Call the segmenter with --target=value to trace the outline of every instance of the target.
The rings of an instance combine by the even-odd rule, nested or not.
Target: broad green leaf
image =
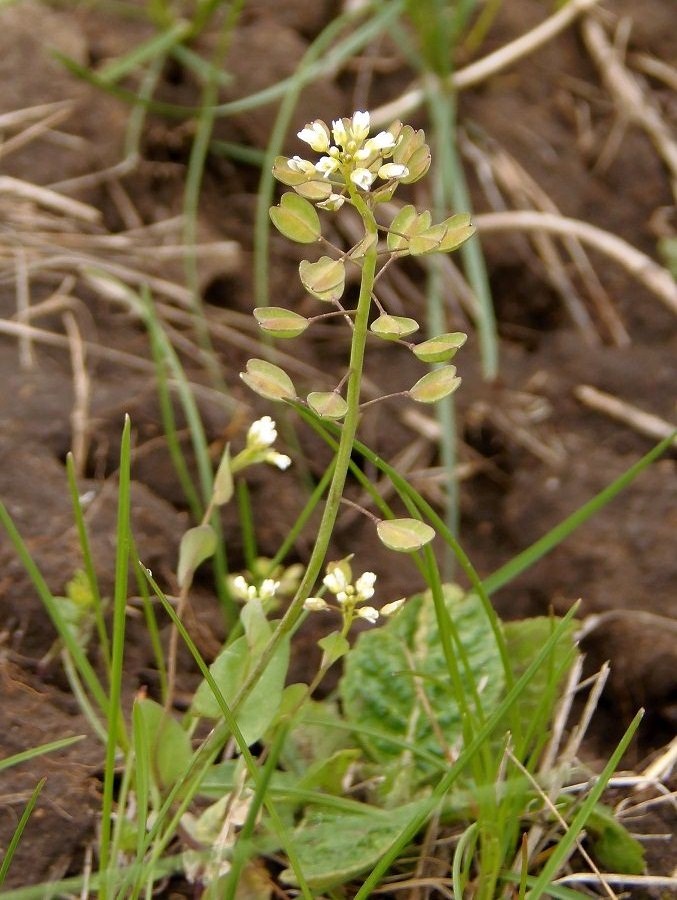
[[[372,867],[391,845],[406,824],[421,808],[422,804],[418,803],[386,811],[365,805],[364,815],[358,814],[354,815],[332,811],[311,810],[293,833],[293,845],[308,886],[315,892],[323,892],[349,881]],[[281,873],[281,880],[287,884],[296,884],[292,869],[287,869]]]
[[[614,815],[612,810],[598,803],[587,820],[586,827],[594,857],[604,870],[616,873],[632,875],[642,875],[645,871],[645,852],[641,843],[633,837]]]
[[[297,787],[306,790],[318,790],[340,796],[344,793],[343,782],[348,770],[362,755],[360,749],[341,749],[325,759],[319,759],[310,766],[297,783]]]
[[[135,700],[135,705],[139,713],[134,722],[146,732],[144,741],[138,733],[133,736],[137,750],[142,745],[150,750],[150,767],[156,784],[160,787],[172,787],[185,772],[189,765],[193,755],[190,738],[188,734],[174,718],[159,704],[148,698]]]
[[[225,449],[215,476],[213,490],[213,498],[215,503],[220,506],[228,502],[232,497],[234,489],[231,465],[230,446],[227,444]]]
[[[240,614],[240,618],[251,653],[258,656],[272,634],[272,629],[263,609],[263,604],[259,598],[253,598],[245,603]]]
[[[302,777],[315,763],[324,761],[340,750],[355,748],[355,741],[351,734],[342,727],[345,723],[334,702],[327,700],[319,702],[310,700],[306,702],[300,711],[286,740],[280,756],[281,763],[286,770]]]
[[[336,420],[343,418],[348,410],[348,404],[341,394],[333,391],[331,392],[312,392],[307,396],[307,401],[310,408],[321,417]]]
[[[413,352],[418,359],[426,363],[432,363],[445,362],[451,359],[456,353],[465,343],[467,339],[467,335],[461,332],[441,334],[417,345],[413,348]]]
[[[447,668],[432,598],[427,592],[410,598],[397,615],[377,629],[361,633],[344,663],[344,672],[339,687],[345,717],[358,729],[362,727],[415,744],[417,748],[443,758],[444,753],[428,714],[423,713],[414,678],[419,678],[418,691],[424,690],[432,713],[448,747],[458,747],[462,740],[462,717],[452,689],[452,682]],[[501,660],[480,601],[473,595],[464,595],[456,585],[444,585],[445,604],[468,661],[469,671],[459,664],[461,681],[471,704],[471,684],[482,684],[481,700],[485,716],[490,714],[502,698],[504,677]],[[376,763],[388,766],[392,779],[407,779],[410,794],[414,787],[434,772],[429,763],[386,740],[362,734],[360,740]],[[406,797],[407,789],[400,784],[400,790]]]
[[[456,375],[456,368],[450,365],[441,367],[427,374],[417,381],[408,392],[408,396],[415,401],[425,403],[433,403],[451,394],[460,386],[461,378]]]
[[[297,313],[281,307],[262,307],[254,309],[253,313],[262,331],[275,338],[295,338],[304,332],[310,324],[308,319]]]
[[[248,746],[261,738],[275,716],[281,701],[289,659],[289,640],[284,640],[251,692],[236,711],[236,719]],[[247,637],[243,635],[222,651],[210,666],[210,672],[229,706],[237,694],[255,660],[248,646]],[[218,720],[221,716],[220,707],[207,682],[203,680],[195,693],[190,711],[195,715]]]
[[[537,738],[544,733],[549,726],[559,695],[559,691],[569,667],[575,659],[576,650],[575,633],[579,623],[573,621],[542,667],[537,670],[521,697],[518,709],[525,733],[531,730]],[[508,655],[514,678],[520,677],[549,638],[559,619],[555,617],[543,616],[508,622],[503,625]]]
[[[431,541],[435,536],[435,532],[431,526],[417,519],[409,518],[401,518],[402,519],[383,520],[378,523],[377,532],[380,540],[387,548],[399,552],[411,552],[419,549]]]
[[[217,546],[217,537],[211,525],[203,524],[190,529],[182,537],[179,550],[179,559],[177,573],[177,580],[180,588],[190,582],[199,565],[214,554]]]
[[[319,299],[326,301],[338,300],[343,294],[345,286],[345,266],[343,260],[335,260],[323,255],[317,262],[302,261],[299,266],[299,274],[302,282],[307,291]]]
[[[255,358],[247,361],[246,372],[240,374],[241,379],[256,393],[265,398],[276,401],[287,400],[294,400],[296,396],[296,391],[290,378],[281,368],[265,360]]]
[[[293,192],[288,192],[282,195],[279,205],[271,207],[269,211],[271,220],[280,233],[292,240],[299,243],[313,243],[320,239],[321,233],[321,228],[318,214],[314,206],[307,200]]]
[[[350,645],[347,639],[339,632],[335,631],[319,640],[318,644],[323,651],[322,661],[321,662],[322,667],[329,667],[339,659],[347,654],[350,649]]]
[[[415,319],[401,316],[394,316],[385,314],[380,316],[371,323],[370,330],[379,337],[386,340],[397,340],[413,333],[419,329],[419,324]]]

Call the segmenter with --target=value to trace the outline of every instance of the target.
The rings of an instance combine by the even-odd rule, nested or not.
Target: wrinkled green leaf
[[[327,759],[339,751],[355,747],[355,741],[349,732],[339,726],[345,723],[334,701],[327,700],[319,702],[310,700],[303,705],[286,740],[280,756],[280,760],[285,769],[301,777],[316,763]]]
[[[287,400],[294,400],[296,396],[296,391],[290,378],[280,367],[261,359],[249,359],[246,365],[246,372],[240,374],[241,379],[256,393],[265,398],[276,401]]]
[[[461,378],[456,375],[456,368],[450,365],[441,367],[427,374],[417,381],[408,392],[408,396],[415,401],[425,403],[434,403],[451,394],[460,386]]]
[[[443,759],[444,752],[427,714],[421,714],[421,704],[414,682],[415,677],[419,678],[419,690],[425,691],[430,709],[448,746],[457,747],[462,740],[462,718],[454,696],[440,637],[432,597],[427,593],[409,598],[398,615],[377,629],[361,633],[344,663],[344,672],[339,687],[345,717],[358,728],[372,729],[384,735],[383,739],[360,734],[360,741],[375,762],[387,766],[392,778],[406,780],[410,790],[435,771],[424,759],[388,742],[387,736],[406,741]],[[445,604],[468,658],[470,672],[461,667],[460,676],[469,697],[471,683],[483,685],[481,696],[484,714],[488,716],[500,701],[504,686],[504,676],[501,660],[479,599],[473,595],[464,595],[456,585],[444,585]]]
[[[269,211],[271,220],[280,233],[291,240],[300,243],[313,243],[321,237],[321,228],[318,214],[314,206],[307,200],[293,192],[288,192],[282,195],[279,205],[271,207]]]
[[[174,718],[159,704],[147,697],[134,701],[139,714],[135,719],[135,725],[143,728],[145,732],[145,741],[139,733],[134,734],[135,747],[146,746],[150,752],[150,766],[153,777],[157,786],[164,788],[173,786],[187,769],[193,756],[190,738],[188,734]]]
[[[332,392],[312,392],[308,395],[307,400],[309,407],[321,417],[336,420],[343,418],[348,410],[348,405],[343,396],[333,390]]]
[[[397,340],[407,336],[413,333],[419,329],[419,324],[415,319],[406,317],[383,314],[373,321],[370,326],[370,330],[379,337],[386,340]]]
[[[281,307],[262,307],[254,309],[254,316],[263,332],[275,338],[295,338],[304,332],[310,324],[308,319],[297,313]]]
[[[345,286],[345,266],[343,260],[335,260],[323,255],[317,262],[302,261],[299,266],[299,274],[304,287],[310,293],[319,299],[326,301],[338,300],[343,294]]]
[[[371,868],[392,844],[404,826],[420,808],[422,804],[413,804],[386,812],[366,805],[364,815],[330,811],[311,810],[293,834],[293,842],[303,874],[309,887],[315,891],[324,891],[348,881]],[[287,869],[280,875],[284,883],[296,884],[293,870]]]
[[[400,518],[402,519],[383,520],[377,524],[378,537],[385,546],[397,552],[411,552],[419,549],[431,541],[436,536],[433,528],[420,520],[411,518]]]
[[[418,359],[426,363],[434,363],[445,362],[451,359],[456,353],[465,343],[467,339],[467,335],[461,332],[449,333],[436,336],[417,345],[413,348],[413,352]]]
[[[190,582],[199,565],[214,554],[217,546],[217,537],[211,525],[203,524],[190,529],[182,537],[179,550],[179,559],[177,571],[177,580],[180,587]]]
[[[632,875],[642,875],[645,871],[645,851],[641,843],[633,837],[614,815],[612,810],[599,803],[593,810],[586,823],[586,828],[594,857],[604,870],[616,873]]]
[[[350,766],[360,758],[362,752],[358,749],[343,749],[337,751],[327,758],[316,760],[307,770],[298,782],[297,787],[306,790],[317,790],[340,796],[344,793],[343,782]]]

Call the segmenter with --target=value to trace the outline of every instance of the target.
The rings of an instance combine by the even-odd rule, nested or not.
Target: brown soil
[[[592,328],[576,329],[542,262],[524,237],[501,234],[483,240],[501,333],[500,379],[489,385],[481,378],[477,340],[472,336],[457,363],[465,382],[458,398],[463,480],[461,491],[461,541],[482,575],[489,574],[578,508],[650,449],[653,440],[582,405],[573,391],[585,383],[674,422],[677,339],[673,315],[640,283],[596,252],[590,259],[631,342],[617,347],[587,300]],[[506,618],[563,610],[582,597],[582,615],[607,614],[585,640],[591,667],[610,657],[613,674],[589,754],[603,757],[640,704],[649,713],[627,763],[637,764],[672,737],[677,716],[676,581],[677,484],[674,455],[667,454],[557,549],[495,596],[497,608]],[[101,210],[100,222],[81,226],[89,238],[162,222],[180,213],[193,125],[154,116],[147,122],[141,162],[128,174],[71,182],[120,162],[129,108],[74,77],[48,52],[49,46],[85,64],[98,66],[151,34],[144,24],[94,9],[23,2],[0,11],[0,114],[58,100],[73,101],[71,112],[52,130],[3,158],[4,174],[50,187]],[[461,97],[461,119],[481,147],[508,152],[566,215],[586,220],[621,236],[652,257],[669,220],[670,181],[660,158],[644,133],[629,124],[612,153],[607,141],[619,118],[575,27],[529,59]],[[165,446],[146,332],[136,317],[89,286],[76,263],[63,261],[28,277],[33,307],[60,292],[73,298],[70,323],[93,344],[128,354],[124,362],[89,352],[88,448],[81,462],[81,489],[103,590],[111,590],[115,547],[116,462],[123,417],[128,412],[134,428],[133,521],[139,556],[171,591],[178,541],[190,518]],[[4,335],[0,341],[3,428],[0,433],[0,495],[51,590],[59,594],[82,563],[66,483],[65,458],[73,443],[74,376],[69,348],[36,340],[28,350]],[[205,387],[197,396],[216,458],[227,440],[238,446],[252,418],[272,411],[246,391],[236,375],[256,351],[251,324],[253,229],[258,170],[214,155],[208,159],[199,216],[200,240],[238,242],[238,254],[201,260],[199,272],[216,350],[229,396],[212,391],[198,353],[183,355],[190,377]],[[66,735],[89,733],[58,667],[40,663],[54,641],[54,630],[4,531],[0,535],[0,758]],[[17,885],[78,872],[95,829],[101,755],[93,737],[79,745],[3,773],[0,845],[6,842],[35,783],[46,773],[47,784],[7,883]],[[291,73],[308,44],[335,12],[332,2],[270,4],[248,2],[225,68],[235,77],[223,99],[246,95]],[[297,429],[304,456],[288,474],[254,471],[249,483],[261,555],[273,555],[305,500],[304,467],[319,475],[328,455],[303,428]],[[373,538],[370,523],[347,513],[336,532],[334,555],[356,554],[356,566],[375,569],[384,601],[420,588],[417,573],[406,563],[399,568]],[[286,364],[300,391],[333,387],[345,361],[345,341],[331,325],[295,343]],[[436,451],[401,406],[376,406],[365,419],[361,438],[387,461],[419,440],[414,470],[437,465]],[[317,81],[303,91],[290,129],[289,150],[299,152],[293,133],[309,119],[352,111],[354,71]],[[16,279],[30,235],[24,219],[38,210],[17,200],[2,230],[4,275],[0,288],[0,317],[17,320]],[[671,5],[667,0],[649,0],[630,32],[628,53],[670,58]],[[422,372],[406,352],[378,344],[370,348],[369,387],[376,395],[408,387]],[[271,290],[273,302],[311,310],[295,275],[299,255],[272,235]],[[271,106],[216,122],[216,138],[264,149],[274,120]],[[482,50],[493,50],[543,18],[542,3],[514,0],[503,11]],[[140,620],[131,617],[126,691],[155,686],[153,658]],[[375,50],[374,105],[396,96],[410,79],[388,42]],[[196,629],[205,654],[214,654],[222,629],[217,605],[206,577],[195,601]],[[177,66],[166,71],[156,96],[172,103],[197,104],[200,95],[194,80]],[[43,239],[29,253],[55,253],[44,236],[51,229],[58,249],[77,247],[77,227],[55,219],[34,221]],[[182,284],[182,265],[147,253],[133,259],[143,272]],[[411,266],[406,314],[422,317],[421,270]],[[241,542],[232,513],[225,520],[230,567],[243,566]],[[303,635],[294,679],[316,665],[313,634]],[[64,335],[64,306],[45,312],[33,325]],[[450,296],[449,330],[470,328],[456,297]],[[647,81],[655,101],[670,113],[664,82]],[[475,209],[488,209],[480,181],[471,173]],[[189,692],[197,676],[183,658],[181,689]],[[295,560],[307,559],[312,530],[295,547]],[[179,350],[188,347],[192,333],[181,323],[176,329]],[[671,864],[651,850],[653,871],[668,873]],[[614,15],[635,13],[633,3],[614,3]],[[125,264],[124,249],[108,256]]]

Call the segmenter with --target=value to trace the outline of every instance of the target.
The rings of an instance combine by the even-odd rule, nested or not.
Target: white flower
[[[315,170],[326,178],[339,168],[339,161],[335,158],[331,156],[323,156],[315,166]]]
[[[377,576],[372,572],[369,571],[362,574],[355,583],[355,589],[359,596],[364,600],[370,599],[374,594],[374,586]]]
[[[369,606],[365,606],[356,610],[356,615],[360,618],[364,619],[372,624],[375,624],[379,617],[379,611],[373,607]]]
[[[343,148],[348,142],[349,138],[343,119],[332,120],[332,132],[335,143]]]
[[[327,573],[323,579],[323,584],[334,594],[338,596],[341,593],[345,592],[349,585],[348,581],[342,569],[337,566]]]
[[[327,151],[329,147],[329,135],[325,125],[319,120],[315,120],[314,122],[307,124],[303,130],[299,132],[297,136],[302,140],[310,145],[312,149],[319,153],[323,153]]]
[[[323,598],[315,597],[309,597],[304,601],[303,608],[308,611],[312,612],[329,610],[329,606]]]
[[[276,422],[269,416],[265,416],[254,422],[250,427],[247,434],[247,445],[249,449],[265,449],[273,444],[277,438]]]
[[[337,211],[342,206],[346,199],[342,195],[332,192],[326,200],[316,203],[316,206],[331,211]]]
[[[370,128],[370,113],[366,111],[363,112],[357,111],[353,114],[351,131],[353,139],[358,142],[364,141],[368,136]]]
[[[367,169],[363,168],[356,168],[351,172],[350,177],[351,181],[359,188],[365,191],[369,190],[374,179],[374,175]]]
[[[387,131],[383,131],[366,141],[362,150],[357,154],[359,158],[367,158],[360,155],[366,153],[367,156],[380,151],[393,149],[396,143],[395,139],[391,133]]]
[[[253,600],[257,595],[257,590],[254,585],[250,585],[242,575],[238,575],[233,578],[231,582],[232,589],[236,596],[244,600]]]
[[[385,617],[389,617],[393,615],[399,611],[406,601],[406,598],[402,598],[400,599],[386,604],[382,607],[380,611],[381,615]]]
[[[263,580],[258,591],[259,598],[263,600],[274,597],[280,585],[280,582],[269,578]]]
[[[272,464],[282,471],[286,470],[291,464],[292,460],[288,455],[280,453],[276,451],[269,451],[265,457],[265,462]]]
[[[394,163],[387,163],[378,169],[378,177],[385,180],[392,178],[400,178],[405,177],[410,173],[407,167],[403,165]]]
[[[293,170],[307,175],[314,175],[316,171],[314,164],[309,161],[304,159],[297,155],[287,160],[288,167]]]

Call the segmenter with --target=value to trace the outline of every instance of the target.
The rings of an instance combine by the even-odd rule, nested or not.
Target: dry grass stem
[[[630,59],[632,63],[638,70],[651,77],[662,82],[673,91],[677,92],[677,68],[648,54],[638,53],[632,55]]]
[[[88,372],[85,345],[76,319],[72,312],[67,312],[62,316],[69,344],[73,379],[74,400],[70,418],[72,434],[71,445],[76,472],[79,477],[84,476],[89,448],[90,435],[89,420],[89,412],[91,396],[91,380]]]
[[[484,185],[490,179],[494,187],[487,197],[500,198],[501,205],[493,208],[505,211],[506,206],[502,199],[500,188],[508,193],[514,207],[532,207],[538,211],[560,215],[560,210],[551,198],[519,163],[502,146],[485,150],[465,137],[462,141],[462,149],[473,161],[477,170],[484,170]],[[630,342],[629,335],[597,275],[585,250],[577,238],[565,236],[563,243],[584,285],[597,315],[612,342],[617,346],[627,346]],[[599,343],[599,338],[588,312],[570,279],[553,242],[547,235],[535,232],[532,239],[541,252],[546,272],[565,303],[573,320],[590,343]]]
[[[554,214],[520,210],[516,211],[478,214],[473,220],[479,231],[489,233],[509,230],[544,231],[566,237],[574,237],[610,257],[640,281],[658,297],[671,312],[677,314],[677,285],[669,272],[649,257],[619,237],[586,222]]]
[[[645,875],[634,875],[606,874],[602,877],[592,873],[576,873],[560,877],[555,883],[561,885],[581,884],[614,886],[620,888],[635,888],[647,890],[652,888],[672,890],[677,891],[677,877]]]
[[[482,82],[540,48],[569,26],[578,16],[594,7],[600,0],[572,0],[535,28],[483,58],[452,74],[449,79],[449,86],[456,90],[466,89]],[[371,119],[375,126],[388,125],[394,120],[404,117],[420,106],[425,97],[425,90],[421,87],[415,86],[394,100],[371,111]]]
[[[657,440],[662,440],[676,433],[677,428],[662,418],[646,412],[614,396],[587,385],[579,385],[574,390],[574,394],[579,401],[589,408],[602,413],[615,420],[629,426],[641,434]],[[673,446],[677,446],[677,437],[673,437]]]
[[[52,189],[41,187],[19,179],[4,175],[0,177],[0,197],[11,197],[32,202],[37,206],[76,220],[92,224],[98,223],[101,219],[101,212],[92,206],[70,198],[64,197]]]
[[[608,38],[601,24],[592,18],[586,18],[583,23],[583,37],[589,51],[598,68],[606,87],[616,103],[619,113],[623,120],[640,126],[647,134],[653,143],[668,169],[670,174],[673,196],[677,199],[677,144],[659,109],[648,91],[643,89],[637,79],[626,67]]]
[[[30,287],[25,254],[20,246],[15,252],[17,322],[26,323],[30,318]],[[31,339],[29,333],[24,333],[19,336],[19,362],[22,369],[27,370],[33,368],[34,360]]]

